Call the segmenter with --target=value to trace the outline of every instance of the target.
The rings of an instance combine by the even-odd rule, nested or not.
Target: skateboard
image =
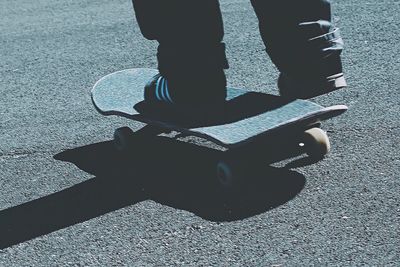
[[[142,68],[136,68],[119,71],[109,74],[97,81],[91,91],[92,101],[98,112],[104,115],[114,115],[121,116],[144,123],[151,129],[157,129],[152,134],[168,133],[174,131],[187,136],[196,136],[210,141],[226,149],[226,155],[216,165],[216,173],[219,183],[224,187],[231,187],[239,179],[238,174],[244,171],[238,169],[242,160],[250,155],[255,155],[260,159],[260,153],[268,151],[272,154],[278,154],[284,151],[288,152],[281,159],[291,156],[306,153],[313,158],[320,160],[330,151],[330,143],[327,134],[320,128],[321,122],[344,113],[348,108],[344,105],[336,105],[328,107],[324,107],[308,100],[288,100],[282,97],[248,90],[228,87],[227,92],[227,101],[220,106],[212,108],[206,107],[200,110],[176,110],[166,105],[158,107],[151,106],[144,102],[143,87],[158,71],[154,69]],[[134,133],[129,127],[122,127],[114,131],[114,143],[116,148],[121,151],[127,150]],[[236,153],[235,161],[231,155]]]

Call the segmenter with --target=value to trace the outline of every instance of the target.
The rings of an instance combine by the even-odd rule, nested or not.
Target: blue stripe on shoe
[[[166,79],[165,84],[165,94],[167,98],[167,100],[171,103],[173,103],[172,98],[170,96],[168,88],[168,82]]]
[[[160,101],[162,101],[162,100],[159,93],[160,81],[162,78],[162,76],[160,76],[157,81],[155,91],[156,98]]]
[[[163,77],[161,81],[161,88],[160,92],[162,100],[163,101],[167,101],[166,97],[164,93],[165,89],[165,78]]]
[[[166,102],[173,103],[172,99],[169,93],[168,86],[168,82],[164,77],[160,76],[157,80],[155,90],[155,95],[157,100],[160,101]]]

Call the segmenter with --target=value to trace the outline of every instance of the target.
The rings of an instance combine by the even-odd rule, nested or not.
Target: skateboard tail
[[[104,115],[134,115],[139,113],[132,107],[136,103],[144,100],[144,86],[152,77],[158,73],[158,70],[145,68],[141,68],[137,69],[126,69],[109,74],[103,77],[96,82],[91,91],[91,99],[97,111]]]

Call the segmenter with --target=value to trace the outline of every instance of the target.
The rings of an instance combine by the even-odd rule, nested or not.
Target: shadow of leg
[[[0,249],[2,249],[51,232],[71,226],[119,209],[139,202],[146,199],[145,195],[140,188],[131,183],[117,183],[111,180],[94,178],[64,190],[30,202],[1,211],[0,212]]]

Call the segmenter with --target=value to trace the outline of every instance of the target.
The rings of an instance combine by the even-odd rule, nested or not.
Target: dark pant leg
[[[174,84],[174,87],[178,90],[185,87],[187,90],[188,84],[205,90],[212,87],[225,87],[226,81],[223,69],[228,67],[225,52],[225,47],[222,42],[223,36],[223,24],[218,0],[133,0],[133,4],[138,23],[143,34],[146,38],[159,41],[159,45],[157,54],[160,73],[169,80],[170,84]],[[199,76],[204,78],[199,80]]]
[[[280,71],[293,77],[321,78],[342,72],[340,56],[343,47],[343,43],[338,30],[331,24],[331,10],[330,3],[325,0],[251,0],[259,21],[260,32],[268,53],[274,63]]]

